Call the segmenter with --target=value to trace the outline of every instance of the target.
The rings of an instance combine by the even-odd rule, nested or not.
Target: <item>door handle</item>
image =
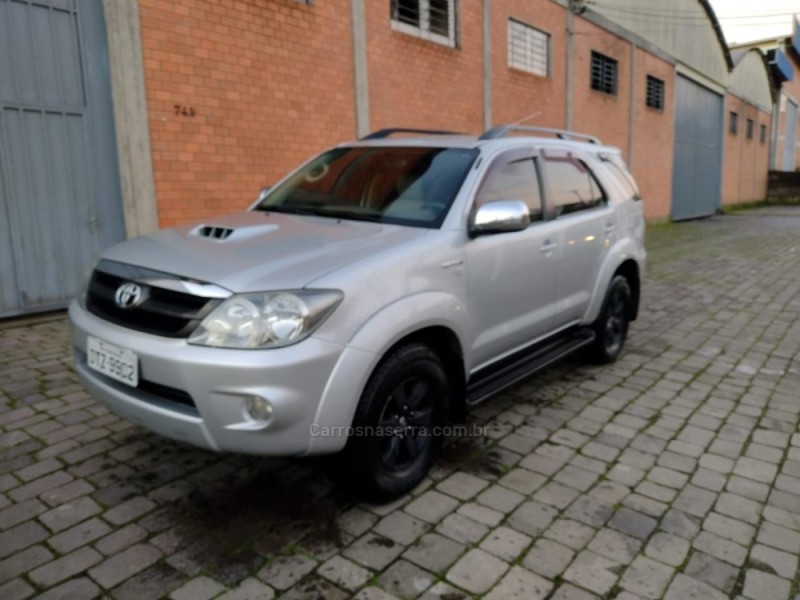
[[[613,235],[616,229],[616,226],[612,223],[608,223],[605,227],[604,232],[607,237]]]
[[[549,240],[545,240],[540,249],[541,253],[546,256],[551,256],[553,252],[556,249],[557,245]]]

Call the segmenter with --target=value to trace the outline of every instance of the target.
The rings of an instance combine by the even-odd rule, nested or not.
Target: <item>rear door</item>
[[[557,259],[556,229],[554,223],[544,220],[540,181],[533,151],[512,150],[503,154],[492,162],[476,195],[473,210],[488,202],[500,200],[522,200],[530,207],[532,224],[524,231],[483,235],[469,241],[466,248],[469,308],[474,329],[472,350],[473,366],[477,368],[511,351],[523,347],[551,330],[556,297]]]
[[[600,267],[617,233],[613,210],[610,206],[607,194],[583,157],[572,151],[560,149],[543,148],[540,157],[546,189],[546,198],[553,222],[557,227],[560,252],[557,281],[557,300],[555,308],[554,325],[559,328],[582,319],[588,308]]]

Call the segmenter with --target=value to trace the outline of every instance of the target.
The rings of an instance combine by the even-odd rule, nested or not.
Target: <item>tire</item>
[[[364,500],[376,503],[388,502],[410,491],[421,482],[438,455],[442,439],[432,435],[435,429],[443,424],[450,395],[450,388],[444,366],[438,356],[428,347],[419,343],[412,343],[396,349],[382,361],[371,376],[359,402],[353,421],[354,431],[342,452],[332,458],[331,473],[333,480]]]
[[[629,326],[632,303],[632,296],[630,287],[626,278],[621,275],[615,275],[611,281],[599,316],[592,326],[596,336],[594,342],[587,347],[586,355],[589,360],[597,364],[607,364],[615,361],[623,350]]]

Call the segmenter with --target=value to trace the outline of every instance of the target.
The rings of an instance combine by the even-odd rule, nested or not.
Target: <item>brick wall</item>
[[[308,6],[294,0],[140,0],[140,13],[146,87],[160,225],[165,226],[244,208],[253,201],[260,187],[273,183],[290,168],[326,146],[355,136],[350,12],[348,0],[328,0]],[[186,115],[176,113],[176,105],[186,108]]]
[[[271,184],[299,162],[330,145],[356,137],[350,0],[327,0],[309,5],[293,0],[140,0],[141,29],[159,219],[162,227],[246,208],[262,186]],[[629,113],[634,109],[633,170],[642,190],[647,219],[666,219],[670,210],[674,116],[674,66],[640,49],[636,49],[635,99],[630,99],[631,43],[581,18],[575,17],[573,130],[594,134],[629,154]],[[483,129],[483,34],[481,2],[461,0],[457,48],[452,48],[391,29],[389,0],[365,1],[370,129],[397,126],[439,128],[478,133]],[[566,120],[566,10],[550,0],[496,0],[492,5],[492,84],[493,124],[514,122],[537,113],[527,124],[564,128]],[[510,17],[550,34],[550,74],[544,78],[508,67],[508,21]],[[741,173],[729,167],[736,151],[726,136],[725,202],[742,201],[761,195],[766,185],[766,145],[746,146],[754,157]],[[618,60],[618,90],[614,96],[590,89],[591,50]],[[665,111],[645,107],[646,76],[648,72],[665,81]],[[757,114],[759,125],[769,115]]]
[[[591,133],[598,136],[604,143],[619,147],[627,160],[630,100],[629,93],[631,44],[626,41],[583,19],[575,19],[574,100],[573,128],[577,131]],[[618,83],[616,95],[612,95],[591,89],[591,51],[595,51],[618,61],[617,79]]]
[[[566,9],[553,2],[531,2],[524,0],[501,0],[493,3],[492,24],[492,91],[493,125],[517,122],[532,115],[524,124],[557,128],[565,128],[566,112]],[[550,72],[547,78],[509,67],[508,54],[508,27],[509,17],[550,34]]]
[[[723,185],[723,204],[729,205],[766,199],[768,166],[770,114],[760,110],[755,106],[732,94],[727,94],[725,103]],[[738,113],[738,131],[736,135],[730,133],[731,111]],[[753,120],[753,138],[747,138],[747,120]],[[760,125],[766,126],[767,130],[765,143],[760,142]]]
[[[478,133],[482,132],[483,116],[482,53],[483,44],[481,3],[476,1],[460,2],[459,28],[459,47],[452,48],[391,29],[390,1],[366,0],[367,49],[370,115],[370,128],[374,130],[386,127],[416,127],[442,129]]]
[[[638,48],[636,54],[634,108],[635,112],[632,168],[643,198],[646,218],[653,220],[660,220],[668,218],[671,208],[671,194],[673,159],[675,105],[674,101],[675,79],[675,69],[672,65]],[[664,110],[660,111],[646,106],[646,75],[651,75],[664,81]]]

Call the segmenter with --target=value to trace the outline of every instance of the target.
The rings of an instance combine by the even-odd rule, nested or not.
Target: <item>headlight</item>
[[[207,316],[189,338],[188,343],[216,347],[251,349],[275,347],[289,345],[300,341],[311,334],[335,308],[344,296],[341,292],[334,290],[297,290],[242,294],[233,296],[227,299]]]

